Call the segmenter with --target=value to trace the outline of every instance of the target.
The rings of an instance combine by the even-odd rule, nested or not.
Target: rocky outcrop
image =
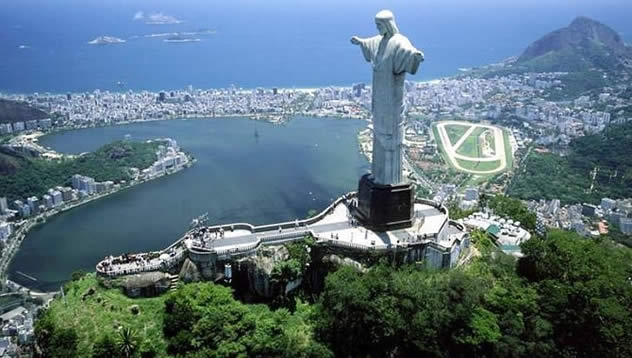
[[[331,254],[323,256],[322,261],[325,264],[331,265],[336,267],[343,266],[348,266],[352,267],[358,271],[365,273],[368,269],[364,265],[359,262],[347,257],[341,257],[334,254]]]
[[[530,64],[539,67],[532,69],[544,71],[560,69],[564,71],[564,66],[569,66],[569,71],[577,71],[592,68],[607,70],[612,70],[632,55],[632,50],[624,42],[620,35],[609,27],[594,20],[584,17],[577,17],[569,26],[549,33],[531,44],[517,60],[517,64]]]
[[[186,283],[200,281],[201,279],[201,275],[197,267],[191,260],[187,258],[184,262],[181,269],[179,273],[180,280]]]
[[[261,297],[270,298],[281,290],[285,292],[285,288],[282,288],[271,279],[271,275],[275,265],[289,258],[288,250],[283,246],[272,246],[270,247],[263,247],[258,251],[256,256],[250,257],[241,261],[239,265],[247,265],[247,270],[249,287],[249,291]]]
[[[157,296],[167,291],[171,284],[169,275],[161,272],[146,272],[137,274],[125,276],[122,281],[122,286],[124,289],[126,295],[130,297],[152,297]]]

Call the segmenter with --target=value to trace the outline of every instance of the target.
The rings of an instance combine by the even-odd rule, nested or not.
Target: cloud
[[[173,16],[164,14],[165,13],[159,12],[157,13],[152,13],[148,15],[145,23],[148,24],[177,24],[182,23],[182,20],[180,20]]]
[[[136,21],[141,20],[144,18],[144,14],[143,11],[139,11],[135,13],[133,19],[134,20]]]

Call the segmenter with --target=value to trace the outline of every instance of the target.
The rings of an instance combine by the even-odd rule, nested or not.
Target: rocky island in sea
[[[183,21],[173,16],[164,14],[162,13],[155,13],[148,15],[147,19],[144,24],[151,25],[168,25],[179,24],[183,22]]]
[[[125,43],[126,41],[120,38],[109,36],[99,36],[93,40],[88,42],[88,44],[93,45],[99,45],[118,44]]]
[[[172,36],[164,40],[164,42],[177,43],[197,42],[198,42],[202,41],[198,38],[190,37],[187,36],[177,35],[176,36]]]

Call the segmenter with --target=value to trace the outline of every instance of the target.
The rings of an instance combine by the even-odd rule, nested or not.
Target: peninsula
[[[16,165],[13,172],[0,176],[0,190],[6,197],[1,198],[3,203],[10,202],[12,209],[3,210],[2,217],[9,220],[9,237],[0,256],[0,277],[5,277],[8,264],[30,229],[57,214],[145,182],[177,172],[192,165],[195,161],[192,157],[181,151],[175,140],[168,138],[142,142],[118,141],[104,146],[92,153],[86,153],[80,156],[57,154],[55,159],[44,159],[15,154],[0,154],[3,157],[11,158]],[[39,175],[43,172],[48,173],[44,178]]]

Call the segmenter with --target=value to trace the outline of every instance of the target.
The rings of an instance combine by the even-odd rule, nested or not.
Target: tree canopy
[[[96,151],[73,158],[64,158],[60,160],[48,160],[36,158],[25,158],[0,155],[0,166],[2,162],[1,158],[6,158],[7,164],[10,160],[16,169],[9,172],[5,175],[0,175],[0,192],[10,200],[23,199],[32,195],[40,196],[46,193],[48,189],[58,186],[69,185],[74,174],[79,174],[92,177],[97,181],[110,181],[118,182],[131,179],[128,169],[132,167],[143,169],[153,164],[157,158],[156,153],[160,142],[138,142],[118,141],[103,146]]]
[[[195,283],[186,285],[180,288],[166,300],[165,314],[163,327],[168,346],[167,350],[169,354],[185,357],[236,357],[240,356],[309,357],[326,357],[332,355],[327,348],[313,339],[312,329],[309,321],[312,313],[309,305],[299,304],[294,313],[281,309],[274,311],[263,305],[246,305],[234,299],[230,289],[209,283]]]
[[[525,257],[516,263],[515,259],[498,252],[490,252],[466,268],[436,272],[407,267],[400,270],[383,264],[363,274],[348,267],[329,275],[319,302],[316,329],[319,338],[328,344],[337,356],[404,357],[412,356],[439,357],[617,357],[632,355],[632,271],[630,251],[613,245],[610,241],[586,240],[571,232],[553,231],[547,239],[535,238],[525,244],[523,250]]]
[[[632,121],[622,124],[610,124],[602,132],[573,139],[570,145],[571,150],[568,156],[563,157],[550,153],[531,153],[524,163],[524,169],[516,175],[509,188],[508,194],[523,199],[560,199],[564,204],[587,202],[598,204],[602,197],[623,198],[632,196],[632,158],[629,154],[629,150],[632,146]]]

